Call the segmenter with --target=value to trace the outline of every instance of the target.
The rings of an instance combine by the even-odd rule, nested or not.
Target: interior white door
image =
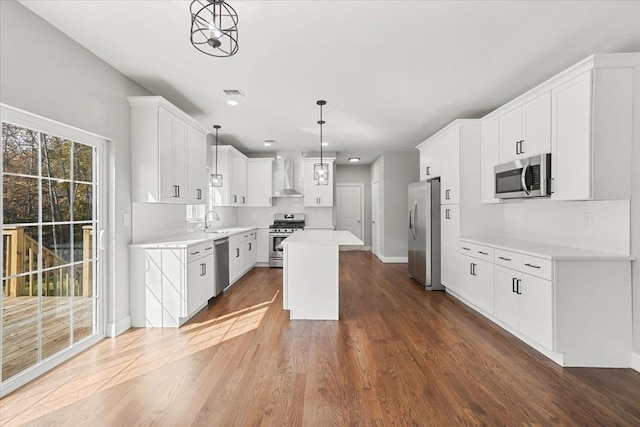
[[[372,253],[376,256],[380,257],[380,241],[379,200],[379,182],[372,182],[372,209],[371,213],[372,219]]]
[[[338,184],[336,188],[336,229],[341,230],[348,231],[358,238],[363,240],[363,231],[362,224],[363,218],[362,203],[363,190],[361,184]]]

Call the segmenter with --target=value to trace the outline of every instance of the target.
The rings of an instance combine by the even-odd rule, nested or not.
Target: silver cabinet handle
[[[200,189],[196,189],[196,199],[201,200],[202,198],[202,190]]]
[[[513,278],[512,279],[512,293],[517,293],[516,290],[516,283],[517,279],[515,277]]]
[[[427,166],[426,169],[426,175],[429,176],[430,174],[430,166]]]
[[[200,263],[201,268],[201,272],[200,276],[202,276],[206,275],[206,264],[202,263],[201,265]]]
[[[246,197],[244,196],[242,196],[242,204],[245,204],[246,202]]]
[[[519,295],[521,295],[520,288],[521,279],[516,279],[516,293]]]
[[[189,254],[194,255],[201,253],[198,251],[194,251],[196,252],[192,252]]]
[[[204,249],[207,251],[213,249],[213,247],[208,247]]]
[[[534,265],[526,263],[523,265],[533,268],[539,269],[542,267]]]
[[[233,203],[237,203],[237,195],[232,196],[234,197]]]
[[[238,256],[239,258],[240,252],[239,248],[236,248],[236,259]]]
[[[464,250],[470,251],[470,248],[464,247],[461,248]]]
[[[488,253],[486,253],[488,252],[478,251],[478,253],[484,255],[488,255]]]

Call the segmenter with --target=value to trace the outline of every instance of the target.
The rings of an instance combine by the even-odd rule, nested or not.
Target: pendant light
[[[320,126],[320,163],[314,164],[314,178],[316,181],[317,185],[328,185],[329,177],[329,165],[323,162],[323,126],[325,122],[322,118],[322,110],[324,105],[326,105],[326,100],[318,100],[316,104],[320,106],[320,120],[317,122]]]
[[[193,46],[201,52],[211,56],[220,57],[228,57],[234,55],[238,50],[238,16],[235,10],[224,0],[193,0],[190,7],[191,15],[191,32],[190,39]]]
[[[214,174],[210,174],[210,180],[211,186],[216,187],[223,187],[223,176],[218,173],[217,164],[218,166],[218,130],[222,127],[219,125],[214,125],[213,127],[215,130],[215,169]]]

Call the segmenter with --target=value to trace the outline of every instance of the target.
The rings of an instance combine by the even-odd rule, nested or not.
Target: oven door
[[[271,232],[270,235],[270,241],[269,258],[270,266],[278,267],[282,267],[283,257],[283,248],[281,244],[285,239],[291,235],[291,233],[275,233]]]

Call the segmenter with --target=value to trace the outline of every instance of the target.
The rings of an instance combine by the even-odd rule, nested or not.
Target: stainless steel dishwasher
[[[227,238],[215,240],[215,269],[216,273],[215,288],[215,297],[222,293],[225,288],[229,286],[229,239]]]

